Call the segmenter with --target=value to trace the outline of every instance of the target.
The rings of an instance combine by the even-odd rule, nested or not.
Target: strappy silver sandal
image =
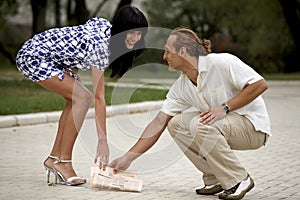
[[[70,186],[76,186],[86,183],[86,180],[80,177],[76,176],[71,177],[66,180],[65,179],[61,172],[59,172],[56,168],[55,170],[55,166],[54,166],[55,182],[55,184],[60,184]],[[59,163],[70,163],[73,161],[69,160],[58,160],[54,162],[54,165]],[[75,181],[73,180],[81,180],[79,181],[73,182]],[[59,182],[57,181],[58,179],[59,181]]]
[[[55,161],[59,160],[59,158],[55,156],[49,155],[46,160],[45,160],[43,164],[45,168],[46,172],[47,179],[47,183],[49,183],[50,176],[50,172],[51,173],[55,174],[54,169],[50,167],[49,167],[45,164],[48,159],[50,158],[55,159]]]

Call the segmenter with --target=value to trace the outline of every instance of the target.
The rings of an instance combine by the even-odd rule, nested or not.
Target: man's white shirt
[[[161,111],[168,115],[173,116],[190,108],[194,108],[200,112],[202,112],[213,106],[220,105],[239,94],[239,93],[246,85],[251,84],[263,79],[263,77],[250,67],[235,56],[227,53],[212,53],[205,56],[199,56],[198,69],[199,73],[196,87],[185,74],[181,74],[180,76],[171,87],[167,95],[167,98],[164,102]],[[261,95],[247,105],[237,110],[232,111],[248,118],[252,123],[254,125],[255,129],[271,135],[270,122],[267,110],[262,96]]]

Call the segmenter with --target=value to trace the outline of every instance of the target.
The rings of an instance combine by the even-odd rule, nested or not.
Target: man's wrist
[[[226,103],[222,103],[222,106],[226,113],[229,113],[230,112],[230,108]]]
[[[126,159],[131,161],[131,162],[141,155],[142,154],[138,153],[131,152],[130,151],[128,152],[124,155],[126,158]]]

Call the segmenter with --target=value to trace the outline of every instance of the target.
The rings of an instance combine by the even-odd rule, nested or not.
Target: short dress
[[[108,20],[96,17],[89,20],[84,24],[77,26],[58,28],[51,29],[36,35],[24,43],[24,44],[19,51],[16,58],[16,63],[17,67],[23,76],[33,81],[42,81],[50,78],[56,76],[62,81],[64,78],[64,72],[75,78],[78,78],[77,74],[72,72],[72,68],[76,68],[83,71],[90,70],[92,66],[103,71],[106,69],[109,64],[109,54],[110,30],[112,26]]]

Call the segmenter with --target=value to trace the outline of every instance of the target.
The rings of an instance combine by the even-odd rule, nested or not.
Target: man
[[[213,195],[219,193],[219,199],[242,199],[246,193],[254,187],[254,182],[235,155],[232,149],[242,150],[256,149],[266,144],[269,135],[271,135],[269,117],[261,95],[268,87],[264,79],[250,67],[233,55],[225,53],[218,54],[210,53],[210,40],[200,40],[195,33],[188,29],[176,29],[170,35],[167,40],[163,57],[168,63],[169,67],[176,71],[180,71],[181,75],[169,90],[167,97],[160,111],[154,119],[148,124],[139,140],[126,154],[112,162],[109,166],[119,170],[126,170],[134,160],[153,146],[167,126],[171,135],[188,158],[203,174],[204,187],[196,189],[197,194],[206,195]],[[192,107],[197,112],[182,112]]]

